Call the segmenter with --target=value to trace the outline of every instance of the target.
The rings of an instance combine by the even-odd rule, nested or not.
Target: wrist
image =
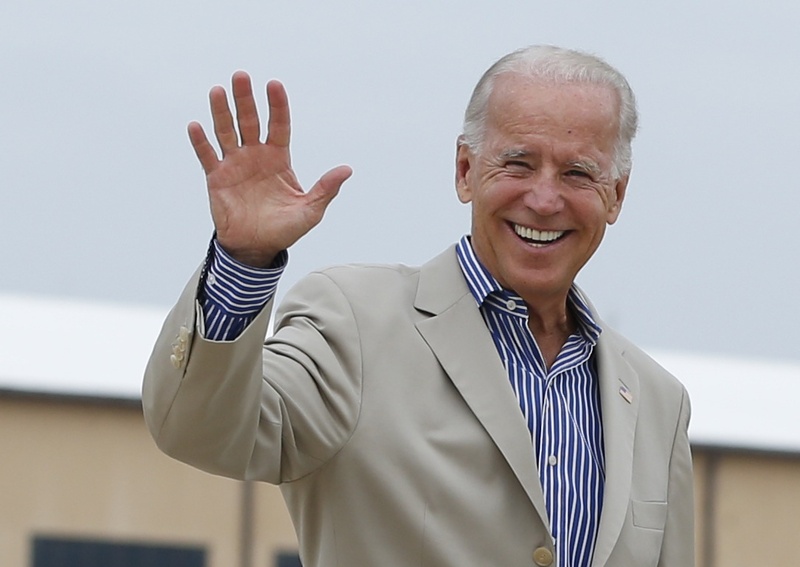
[[[243,265],[251,268],[262,269],[269,268],[274,263],[275,259],[282,250],[258,250],[236,249],[229,247],[218,241],[219,248],[233,260]]]

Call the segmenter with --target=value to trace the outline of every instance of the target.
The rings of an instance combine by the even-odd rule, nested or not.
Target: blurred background
[[[455,141],[470,92],[484,69],[510,50],[537,42],[582,49],[604,57],[627,76],[638,97],[641,130],[634,144],[634,167],[622,216],[578,280],[609,323],[651,352],[686,383],[693,398],[698,501],[698,563],[701,567],[793,565],[800,491],[800,427],[794,401],[800,394],[800,356],[796,336],[800,282],[799,188],[790,165],[798,159],[800,122],[800,6],[787,0],[735,3],[720,0],[610,1],[461,0],[306,1],[4,0],[0,5],[0,237],[4,247],[0,286],[0,432],[0,496],[0,564],[46,567],[89,548],[108,566],[110,554],[121,552],[120,566],[154,565],[296,565],[294,537],[276,490],[210,477],[164,458],[155,448],[141,421],[138,383],[160,321],[204,255],[212,231],[203,176],[184,131],[192,119],[210,126],[207,91],[240,68],[251,72],[264,111],[263,84],[273,77],[285,82],[292,106],[294,167],[306,187],[330,167],[347,162],[355,171],[317,229],[293,248],[278,297],[309,270],[342,262],[424,262],[469,231],[469,210],[456,200],[453,182]]]
[[[790,165],[796,161],[800,123],[800,6],[788,1],[732,3],[719,0],[655,2],[427,1],[186,1],[5,0],[0,7],[0,77],[0,152],[2,199],[0,233],[5,249],[0,290],[168,307],[203,256],[211,230],[203,177],[184,132],[190,119],[210,124],[206,93],[213,84],[227,85],[234,69],[249,70],[264,103],[263,84],[272,77],[285,81],[293,110],[293,160],[302,182],[310,186],[327,168],[346,162],[356,170],[318,229],[294,249],[282,292],[309,270],[332,263],[370,261],[421,263],[469,231],[468,210],[456,200],[453,185],[454,149],[468,95],[483,70],[505,52],[536,42],[583,49],[605,57],[628,77],[638,97],[642,125],[634,147],[634,170],[622,217],[579,280],[609,321],[635,341],[652,347],[799,360],[794,321],[800,313],[797,221],[800,193]]]

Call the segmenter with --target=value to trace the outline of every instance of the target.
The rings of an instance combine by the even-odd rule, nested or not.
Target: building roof
[[[690,436],[693,443],[724,447],[795,453],[800,454],[800,416],[797,411],[800,398],[800,362],[760,360],[737,357],[694,354],[649,350],[649,354],[683,382],[690,395],[692,406],[692,419],[690,427]]]
[[[143,371],[166,314],[166,309],[109,304],[85,301],[43,298],[33,296],[0,294],[0,388],[26,392],[131,399],[140,398]]]
[[[139,400],[143,370],[168,310],[158,308],[16,295],[0,294],[0,390],[57,395],[133,400]],[[800,398],[800,363],[758,360],[721,356],[679,353],[648,348],[651,355],[685,384],[692,400],[692,420],[690,434],[693,443],[735,449],[775,451],[800,454],[800,418],[797,414],[797,402]]]

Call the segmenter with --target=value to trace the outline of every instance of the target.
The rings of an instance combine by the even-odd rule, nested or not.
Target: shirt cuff
[[[285,269],[288,259],[288,254],[284,249],[268,268],[254,268],[238,262],[222,249],[215,238],[212,242],[212,257],[209,262],[206,276],[201,289],[201,301],[206,339],[216,341],[228,341],[235,340],[261,311],[269,300],[274,296],[279,280]]]

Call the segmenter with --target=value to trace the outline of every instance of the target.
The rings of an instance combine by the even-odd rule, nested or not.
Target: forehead
[[[528,138],[540,138],[595,145],[599,149],[613,148],[618,132],[619,100],[612,87],[588,83],[572,82],[555,82],[512,74],[504,74],[496,79],[489,101],[486,126],[489,131],[522,141]]]

